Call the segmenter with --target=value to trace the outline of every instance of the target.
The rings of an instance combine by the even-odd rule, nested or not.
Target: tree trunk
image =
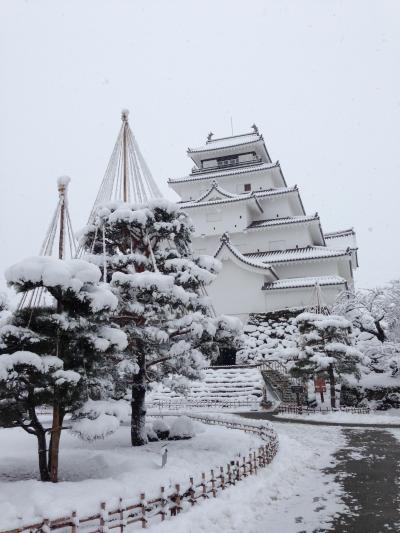
[[[335,380],[333,364],[331,363],[328,368],[328,371],[330,386],[331,408],[336,408],[336,397],[335,384]]]
[[[64,413],[58,402],[55,399],[53,406],[53,418],[52,422],[51,435],[49,447],[48,462],[48,469],[50,473],[50,480],[54,483],[58,482],[59,451],[62,423],[63,423]]]
[[[47,461],[46,436],[44,431],[36,432],[38,444],[38,453],[39,467],[40,477],[41,481],[45,481],[46,482],[50,481],[50,476],[48,468]]]
[[[131,409],[132,407],[131,420],[131,442],[132,446],[141,446],[148,443],[145,425],[146,416],[145,401],[146,388],[145,365],[145,356],[140,355],[138,362],[140,368],[139,373],[133,376]]]
[[[378,321],[375,321],[375,325],[377,332],[378,332],[377,337],[380,342],[384,342],[386,339],[386,335],[381,325],[380,321],[376,320]]]

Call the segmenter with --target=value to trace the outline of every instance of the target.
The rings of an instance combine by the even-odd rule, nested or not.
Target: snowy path
[[[280,440],[280,451],[269,467],[259,472],[257,477],[250,478],[227,490],[216,499],[205,502],[183,514],[171,521],[152,526],[154,533],[172,532],[177,533],[213,533],[218,531],[244,533],[294,533],[320,531],[329,531],[333,516],[338,516],[346,511],[346,505],[342,500],[343,492],[340,480],[335,481],[336,473],[327,472],[326,468],[335,464],[334,454],[346,444],[346,439],[339,428],[313,427],[305,428],[302,425],[277,424],[273,425],[278,432]]]

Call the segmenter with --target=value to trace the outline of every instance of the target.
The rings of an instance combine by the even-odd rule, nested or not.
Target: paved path
[[[351,512],[336,517],[329,531],[336,533],[352,532],[369,533],[400,532],[400,499],[398,482],[400,473],[399,463],[400,459],[400,444],[389,432],[380,430],[363,430],[343,429],[347,441],[346,446],[335,454],[337,464],[333,467],[326,469],[326,473],[334,473],[342,485],[345,491],[344,501]]]
[[[400,469],[400,443],[390,432],[375,425],[372,429],[361,426],[355,428],[353,424],[351,429],[346,427],[339,429],[343,434],[346,440],[346,444],[334,454],[335,466],[329,467],[323,471],[327,474],[333,474],[344,490],[343,500],[347,507],[347,512],[334,517],[330,528],[314,530],[319,532],[342,533],[375,533],[400,532],[400,495],[399,491]],[[252,413],[239,413],[247,418],[266,419],[276,423],[282,423],[318,425],[340,425],[331,423],[326,424],[322,422],[293,421],[289,419],[278,419],[269,413]],[[300,529],[298,533],[312,533]]]
[[[305,419],[294,419],[279,417],[275,416],[272,412],[262,411],[251,411],[247,412],[238,412],[234,414],[247,418],[256,419],[262,419],[277,423],[301,424],[310,425],[316,425],[361,428],[393,428],[391,429],[400,428],[400,424],[396,425],[392,424],[363,424],[347,423],[311,420]]]

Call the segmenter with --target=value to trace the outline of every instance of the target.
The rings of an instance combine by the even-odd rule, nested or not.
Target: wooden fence
[[[325,414],[339,412],[343,412],[355,414],[370,414],[370,408],[366,407],[365,408],[349,407],[340,407],[335,409],[331,408],[325,408],[319,407],[313,408],[305,406],[298,406],[295,404],[280,404],[278,409],[279,413],[300,414]]]
[[[257,474],[258,470],[267,466],[274,458],[278,449],[278,438],[272,426],[256,422],[249,424],[237,421],[203,415],[189,415],[193,419],[206,424],[219,425],[232,429],[238,429],[258,435],[265,443],[255,451],[250,452],[247,456],[230,460],[227,464],[216,469],[211,469],[209,473],[203,472],[199,478],[189,477],[189,482],[183,487],[179,484],[175,485],[173,490],[167,490],[161,486],[158,496],[147,498],[145,493],[141,494],[139,500],[135,501],[119,498],[118,505],[110,506],[104,501],[100,503],[98,512],[88,516],[78,516],[77,512],[54,519],[44,518],[33,524],[21,524],[17,527],[1,533],[49,533],[56,530],[74,533],[106,533],[110,530],[115,529],[121,533],[125,533],[127,526],[145,528],[153,521],[163,521],[168,518],[177,516],[183,508],[193,506],[204,500],[217,497],[221,492],[250,476]]]

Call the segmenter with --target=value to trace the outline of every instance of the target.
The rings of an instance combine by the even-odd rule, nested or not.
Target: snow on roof
[[[283,263],[295,261],[324,259],[336,257],[351,256],[351,250],[335,250],[324,247],[319,247],[309,246],[307,247],[293,249],[251,253],[245,254],[246,257],[253,260],[258,260],[269,264],[276,263]]]
[[[322,276],[318,277],[307,277],[301,278],[283,279],[268,283],[263,286],[263,290],[275,290],[297,288],[302,288],[313,287],[317,284],[321,286],[325,286],[346,285],[347,283],[345,279],[339,276]]]
[[[230,241],[229,235],[225,232],[221,237],[221,243],[218,249],[214,255],[216,259],[220,253],[225,246],[238,260],[244,264],[252,267],[270,271],[275,278],[280,279],[272,266],[262,262],[250,259],[242,254]]]
[[[296,216],[290,217],[286,217],[270,219],[257,221],[253,221],[246,229],[247,230],[256,229],[266,227],[279,225],[294,224],[298,224],[307,222],[318,221],[319,217],[317,213],[313,215]]]
[[[222,138],[211,139],[207,141],[205,145],[198,147],[192,148],[188,148],[188,153],[201,152],[220,149],[222,148],[238,146],[252,143],[257,142],[264,139],[261,135],[254,133],[250,133]]]
[[[324,235],[325,239],[331,239],[355,235],[355,232],[353,228],[348,229],[334,232],[325,233]]]
[[[238,194],[233,194],[219,186],[215,179],[212,183],[211,187],[202,195],[198,198],[197,197],[196,202],[200,202],[204,199],[210,194],[214,191],[220,194],[226,198],[235,198],[239,196]],[[182,201],[181,201],[177,203],[182,203]]]
[[[180,207],[185,209],[195,207],[200,207],[212,205],[218,205],[228,203],[241,201],[246,200],[257,200],[258,198],[262,198],[271,196],[275,196],[298,192],[297,186],[292,187],[286,187],[270,189],[255,192],[255,191],[245,194],[235,195],[234,197],[217,200],[203,201],[188,201],[179,203]]]
[[[250,162],[244,166],[236,168],[229,168],[222,170],[218,170],[203,172],[196,172],[196,174],[192,174],[179,178],[172,178],[168,179],[168,183],[176,183],[189,181],[204,180],[208,179],[226,177],[226,176],[250,173],[269,169],[279,167],[279,162],[271,163],[252,163]]]

